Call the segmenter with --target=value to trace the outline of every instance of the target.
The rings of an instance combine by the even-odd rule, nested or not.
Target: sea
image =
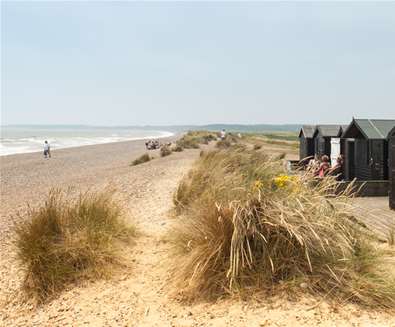
[[[150,129],[131,127],[104,127],[82,126],[29,126],[25,125],[11,126],[1,126],[0,151],[0,156],[12,155],[13,154],[37,152],[43,151],[43,146],[45,139],[49,142],[52,150],[82,146],[134,140],[155,139],[172,136],[174,132],[163,130]]]

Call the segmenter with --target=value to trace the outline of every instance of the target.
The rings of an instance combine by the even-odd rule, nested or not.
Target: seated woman
[[[330,158],[326,155],[323,155],[321,159],[322,162],[321,163],[318,170],[318,177],[320,178],[324,178],[328,172],[330,168],[329,159]]]
[[[336,180],[339,181],[343,180],[343,166],[344,160],[343,162],[343,158],[341,155],[336,159],[336,163],[333,166],[328,172],[328,175],[335,176]]]

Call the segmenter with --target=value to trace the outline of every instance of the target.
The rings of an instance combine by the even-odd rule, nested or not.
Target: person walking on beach
[[[44,157],[47,158],[51,158],[50,147],[50,146],[47,140],[45,140],[44,145]]]
[[[222,141],[223,140],[226,138],[226,133],[225,129],[222,129],[220,133],[220,137]]]

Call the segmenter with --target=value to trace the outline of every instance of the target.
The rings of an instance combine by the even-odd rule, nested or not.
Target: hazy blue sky
[[[219,122],[228,123],[288,123],[319,122],[324,123],[349,122],[352,116],[364,118],[395,118],[395,3],[162,3],[102,2],[2,2],[1,40],[2,62],[2,124],[29,123],[85,124],[113,125],[118,124],[198,124]]]

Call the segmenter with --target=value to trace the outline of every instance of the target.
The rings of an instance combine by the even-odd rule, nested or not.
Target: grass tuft
[[[153,159],[153,158],[150,157],[149,154],[144,154],[134,160],[131,164],[133,166],[135,166],[149,161]]]
[[[160,156],[163,157],[171,155],[172,151],[169,146],[165,145],[161,147],[160,150]]]
[[[51,190],[46,200],[42,206],[36,209],[29,209],[28,217],[16,226],[16,240],[17,256],[25,271],[25,276],[23,288],[26,292],[40,302],[45,301],[63,290],[68,285],[85,278],[100,278],[109,276],[111,267],[120,264],[119,249],[119,242],[128,242],[135,233],[134,228],[125,225],[121,213],[121,209],[113,199],[113,193],[107,190],[100,193],[83,193],[76,199],[70,199],[70,194],[64,193],[59,190]]]
[[[394,268],[376,248],[376,240],[361,226],[353,215],[349,200],[351,196],[349,189],[340,194],[332,177],[317,183],[309,173],[293,176],[286,175],[281,160],[267,157],[263,152],[248,150],[244,147],[233,146],[226,149],[204,153],[190,172],[180,183],[174,198],[177,214],[181,217],[172,226],[168,238],[174,247],[172,280],[178,291],[191,299],[216,297],[245,290],[261,290],[274,294],[281,289],[290,292],[309,292],[315,295],[330,297],[339,301],[350,301],[373,307],[395,307],[395,276],[391,272]]]

